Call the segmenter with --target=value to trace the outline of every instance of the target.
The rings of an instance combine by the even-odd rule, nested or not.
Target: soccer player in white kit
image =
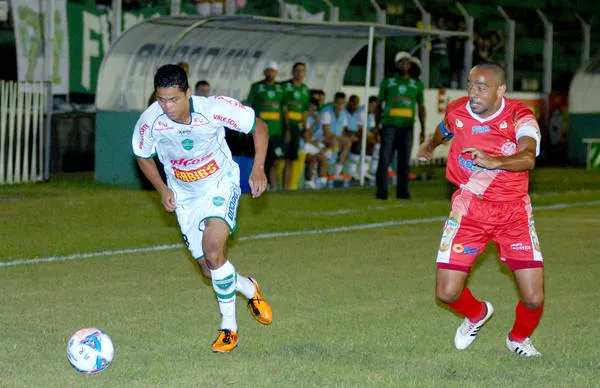
[[[231,98],[220,96],[207,97],[192,96],[185,71],[178,66],[169,64],[159,67],[154,78],[156,101],[143,112],[135,127],[132,139],[132,146],[140,169],[160,194],[162,204],[167,212],[175,212],[186,244],[205,276],[211,279],[222,317],[220,333],[212,348],[213,352],[229,352],[237,346],[238,332],[235,311],[236,292],[240,292],[247,298],[250,311],[256,320],[265,325],[272,323],[272,310],[261,294],[255,279],[239,275],[226,256],[226,246],[229,235],[237,228],[236,217],[241,192],[239,167],[233,160],[230,150],[225,140],[225,127],[247,134],[254,134],[255,158],[249,181],[252,197],[257,198],[265,191],[267,184],[264,168],[268,139],[268,130],[264,121],[255,117],[254,110]],[[156,154],[164,166],[167,182],[164,182],[153,159]]]

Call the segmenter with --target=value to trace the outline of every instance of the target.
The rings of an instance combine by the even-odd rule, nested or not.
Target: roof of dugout
[[[183,62],[190,64],[189,78],[191,88],[198,80],[208,80],[211,85],[211,93],[231,96],[241,100],[245,98],[251,83],[264,78],[263,72],[266,61],[275,60],[279,67],[278,81],[290,78],[291,68],[295,62],[304,62],[308,66],[305,84],[325,90],[328,96],[338,90],[342,83],[345,71],[350,61],[359,50],[368,44],[373,44],[373,37],[430,36],[457,36],[468,37],[468,32],[434,30],[426,31],[421,29],[363,22],[311,22],[252,16],[222,16],[206,19],[179,16],[175,17],[161,17],[142,21],[123,33],[104,58],[98,79],[96,99],[97,109],[109,111],[143,111],[153,90],[153,74],[161,64]]]
[[[578,70],[572,79],[569,91],[569,113],[600,113],[600,108],[598,105],[598,96],[600,96],[600,52],[598,52],[585,67]]]

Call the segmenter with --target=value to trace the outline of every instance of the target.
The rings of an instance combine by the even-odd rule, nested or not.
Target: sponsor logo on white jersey
[[[212,152],[200,158],[196,158],[188,159],[183,158],[176,160],[171,160],[170,162],[172,166],[181,166],[185,167],[201,163],[202,162],[209,158],[214,154]]]
[[[218,114],[214,114],[213,117],[214,119],[223,123],[228,127],[233,129],[240,130],[240,128],[238,124],[234,119]]]

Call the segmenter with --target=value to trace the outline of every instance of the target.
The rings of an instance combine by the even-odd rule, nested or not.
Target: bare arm
[[[444,142],[449,140],[450,138],[443,134],[440,128],[440,124],[438,124],[433,134],[426,140],[421,144],[417,153],[417,158],[420,160],[429,160],[432,158],[434,149]]]
[[[256,198],[263,194],[266,189],[267,183],[267,179],[264,170],[266,156],[268,144],[268,128],[265,122],[261,118],[256,118],[256,126],[253,133],[253,136],[255,152],[254,162],[249,180],[249,184],[251,189],[252,197]]]
[[[161,177],[154,159],[150,158],[137,158],[137,162],[143,174],[151,183],[160,195],[163,206],[167,212],[173,212],[176,207],[174,194],[170,188],[165,183]]]
[[[470,147],[463,149],[462,153],[471,153],[473,163],[481,167],[488,169],[500,169],[517,172],[534,169],[536,156],[536,141],[533,137],[523,136],[518,141],[518,150],[516,154],[509,156],[502,156],[492,157],[476,147]]]

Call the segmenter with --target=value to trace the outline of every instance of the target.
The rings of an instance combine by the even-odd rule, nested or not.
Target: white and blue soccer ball
[[[70,364],[79,372],[89,374],[96,374],[103,371],[109,366],[113,359],[114,353],[114,347],[111,339],[106,333],[99,329],[95,328],[85,328],[78,331],[70,338],[67,348],[67,357]]]

